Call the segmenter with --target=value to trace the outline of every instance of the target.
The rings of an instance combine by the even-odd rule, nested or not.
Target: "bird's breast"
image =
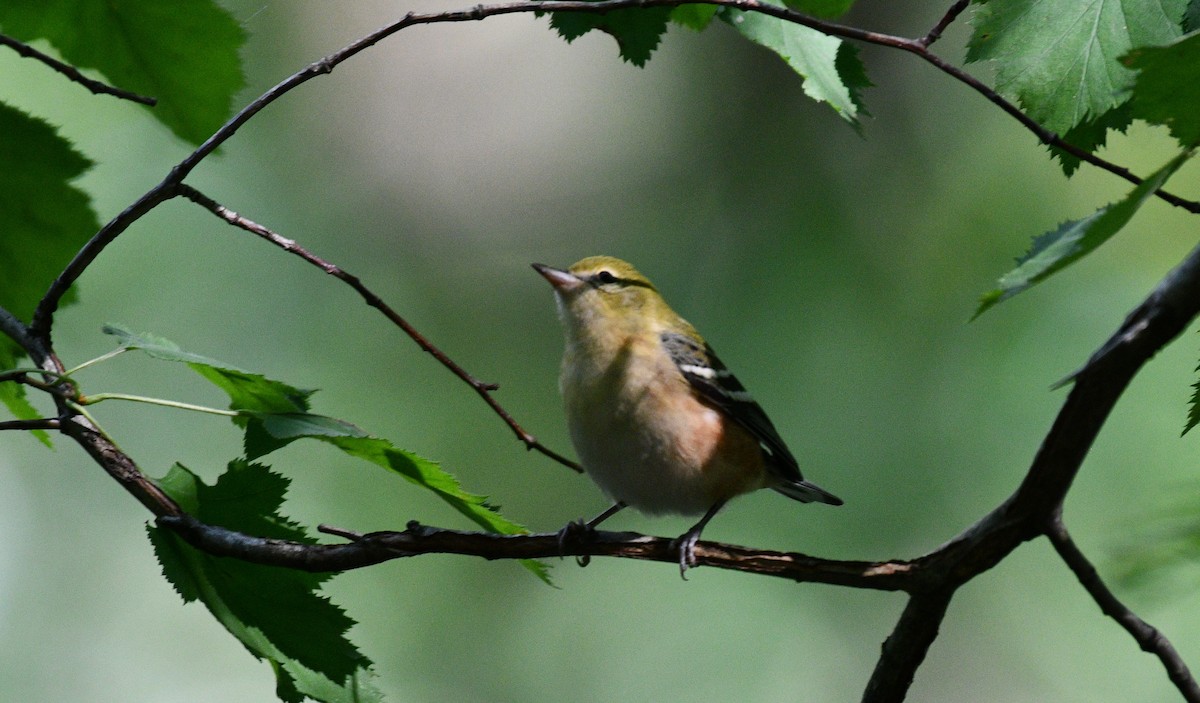
[[[561,384],[573,443],[586,472],[609,496],[647,513],[701,514],[717,502],[763,486],[764,482],[762,451],[750,434],[719,410],[701,401],[667,355],[630,344],[608,364],[590,366],[566,362]]]

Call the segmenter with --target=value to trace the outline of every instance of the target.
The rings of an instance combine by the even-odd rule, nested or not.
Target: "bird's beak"
[[[531,266],[541,275],[559,292],[568,292],[576,289],[584,285],[584,281],[577,276],[567,271],[554,268],[544,264],[535,263]]]

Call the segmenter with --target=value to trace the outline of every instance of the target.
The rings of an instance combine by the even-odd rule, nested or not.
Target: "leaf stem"
[[[149,404],[229,417],[235,417],[241,414],[239,411],[225,410],[177,401],[120,393],[100,393],[78,398],[77,403],[81,406],[92,405],[107,400],[122,400]]]
[[[128,347],[120,347],[93,359],[84,362],[64,372],[61,376],[69,377],[79,371],[112,358],[128,351]]]

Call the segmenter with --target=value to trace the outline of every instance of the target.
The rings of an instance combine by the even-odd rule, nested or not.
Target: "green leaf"
[[[1095,119],[1085,120],[1061,136],[1066,142],[1091,153],[1106,145],[1108,135],[1110,131],[1125,133],[1132,120],[1129,103],[1125,103]],[[1050,150],[1053,157],[1058,159],[1065,174],[1069,177],[1076,171],[1081,162],[1080,159],[1069,153],[1052,146]]]
[[[1183,31],[1189,33],[1200,28],[1200,0],[1189,0],[1182,24]]]
[[[233,365],[183,350],[172,341],[147,333],[134,333],[116,324],[107,324],[102,327],[103,332],[117,337],[122,347],[143,351],[154,358],[186,364],[230,396],[230,409],[252,414],[300,413],[308,411],[308,399],[314,391],[301,389],[240,369]],[[245,427],[253,418],[249,414],[234,419],[235,424]]]
[[[0,211],[0,261],[7,262],[0,278],[0,305],[20,319],[28,321],[42,295],[79,250],[100,227],[88,195],[69,183],[91,168],[92,163],[80,154],[47,123],[0,102],[0,165]]]
[[[29,402],[26,396],[25,386],[14,381],[0,382],[0,400],[17,419],[29,420],[37,419],[43,416]],[[18,360],[25,356],[23,351],[14,341],[0,335],[0,370],[12,369],[16,367]],[[49,433],[42,430],[31,430],[32,435],[49,448],[54,448]]]
[[[870,85],[856,51],[843,43],[841,39],[823,34],[807,27],[755,12],[746,12],[724,9],[720,16],[745,37],[777,53],[795,71],[803,78],[803,87],[806,94],[814,100],[827,103],[842,117],[857,128],[859,112],[863,112],[859,92]]]
[[[0,305],[18,318],[28,321],[45,291],[99,227],[89,196],[70,183],[91,168],[91,162],[79,153],[47,123],[0,102],[0,165],[0,212],[0,261],[8,262],[0,278]],[[27,399],[24,387],[14,382],[2,382],[0,386],[0,400],[17,419],[34,419],[41,416]],[[25,355],[20,347],[6,337],[0,339],[0,370],[14,368]],[[45,444],[51,446],[50,436],[39,429],[32,434]],[[76,298],[73,288],[63,300],[62,305],[71,304]]]
[[[185,351],[169,340],[146,333],[135,334],[121,327],[109,324],[104,326],[103,332],[117,337],[122,347],[140,350],[156,358],[186,364],[226,392],[231,398],[230,408],[241,413],[233,421],[245,430],[246,459],[257,459],[294,441],[305,438],[327,442],[348,454],[383,467],[432,492],[456,510],[487,530],[502,534],[528,534],[524,527],[503,517],[481,496],[465,492],[454,477],[435,463],[415,454],[396,447],[386,440],[373,437],[353,424],[333,418],[308,413],[308,399],[313,391],[302,390],[197,354]],[[548,583],[546,567],[538,562],[522,561],[523,565]]]
[[[845,14],[853,4],[855,0],[783,0],[787,7],[797,11],[825,18],[834,18]]]
[[[1181,435],[1185,435],[1198,424],[1200,424],[1200,381],[1192,384],[1193,393],[1189,402],[1189,408],[1188,417]],[[1200,365],[1195,371],[1200,372]]]
[[[332,576],[259,565],[224,557],[215,557],[196,550],[170,530],[151,526],[148,533],[165,575],[185,602],[200,601],[256,658],[269,660],[276,674],[279,693],[284,700],[300,701],[306,695],[323,701],[380,700],[367,683],[371,662],[345,637],[354,621],[316,590]],[[202,522],[266,538],[314,543],[297,524],[278,513],[289,481],[259,464],[235,460],[213,486],[206,485],[189,470],[177,464],[158,485]]]
[[[1062,134],[1087,120],[1098,121],[1128,98],[1128,89],[1133,85],[1133,74],[1117,60],[1135,46],[1166,44],[1178,37],[1186,0],[1160,0],[1152,3],[1141,0],[988,0],[979,2],[973,21],[975,28],[967,54],[967,62],[995,61],[997,91],[1004,95],[1016,98],[1031,117],[1053,132]]]
[[[1165,46],[1136,49],[1122,59],[1126,65],[1139,71],[1133,90],[1132,105],[1133,115],[1153,124],[1167,125],[1173,137],[1186,147],[1194,146],[1200,143],[1200,86],[1200,34],[1193,34]]]
[[[672,9],[670,17],[672,22],[696,31],[701,31],[707,28],[719,10],[719,6],[714,5],[694,4],[692,5],[681,5]]]
[[[667,24],[672,14],[672,8],[666,7],[616,9],[602,13],[568,12],[551,12],[550,24],[566,41],[570,42],[595,28],[616,38],[621,58],[639,67],[643,67],[660,41],[667,28]]]
[[[47,40],[67,63],[83,69],[96,69],[117,87],[154,97],[159,101],[151,113],[180,138],[198,145],[229,118],[232,98],[244,84],[238,53],[246,37],[237,21],[212,0],[127,0],[103,2],[71,0],[6,0],[0,4],[0,29],[21,41]]]
[[[369,462],[386,469],[432,492],[457,511],[488,531],[501,534],[528,534],[526,527],[505,518],[482,496],[466,492],[455,477],[444,470],[436,463],[395,446],[387,440],[370,436],[358,427],[340,420],[312,414],[287,414],[262,417],[259,429],[269,437],[257,437],[251,442],[248,432],[247,451],[273,450],[301,438],[315,439],[332,445],[349,455]],[[549,584],[548,571],[544,564],[531,560],[522,560],[522,565]]]
[[[983,296],[973,319],[995,305],[1027,289],[1092,252],[1126,225],[1145,201],[1193,154],[1185,150],[1140,184],[1122,200],[1107,206],[1080,220],[1065,222],[1056,229],[1035,238],[1029,252],[1017,261],[1017,267],[1003,276],[999,282],[999,287]]]

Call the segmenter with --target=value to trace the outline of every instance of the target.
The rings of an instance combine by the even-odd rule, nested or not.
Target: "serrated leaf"
[[[996,89],[1003,95],[1015,97],[1031,117],[1049,130],[1062,134],[1087,120],[1098,120],[1129,98],[1127,92],[1133,83],[1133,74],[1117,60],[1133,47],[1166,44],[1181,35],[1180,24],[1187,0],[1094,0],[1086,3],[1075,0],[986,0],[979,2],[973,20],[975,30],[968,47],[967,62],[994,61],[996,68]]]
[[[358,427],[340,420],[311,414],[290,415],[264,418],[260,429],[270,435],[276,449],[298,439],[307,438],[323,441],[336,447],[349,455],[375,464],[401,476],[413,483],[431,491],[457,511],[488,531],[501,534],[528,534],[526,527],[502,517],[487,501],[487,497],[466,492],[456,478],[434,462],[395,446],[387,440],[370,436]],[[544,564],[531,560],[522,560],[522,565],[549,584],[548,572]],[[259,440],[255,447],[271,447],[271,442]]]
[[[244,84],[238,53],[245,40],[245,32],[229,13],[210,0],[122,0],[118,2],[81,2],[77,0],[6,0],[0,4],[0,29],[24,42],[46,39],[68,63],[83,69],[96,69],[117,87],[154,97],[159,101],[150,113],[184,140],[198,145],[228,119],[233,96]]]
[[[719,10],[719,6],[701,4],[679,5],[672,9],[670,17],[672,22],[696,31],[702,31],[709,26]]]
[[[735,11],[724,8],[720,16],[746,38],[777,53],[803,80],[803,89],[810,98],[828,104],[847,121],[857,128],[861,108],[860,91],[870,85],[856,51],[843,43],[841,39],[824,34],[804,26],[759,13]]]
[[[278,678],[278,690],[288,700],[300,700],[296,693],[322,700],[361,700],[360,695],[372,696],[369,687],[361,687],[371,663],[345,636],[354,623],[343,610],[315,591],[330,576],[253,564],[230,558],[216,557],[197,551],[168,529],[151,526],[148,530],[164,574],[187,603],[198,599],[256,658],[269,660]],[[179,464],[158,485],[178,502],[191,507],[191,514],[203,522],[264,537],[314,543],[297,525],[279,513],[288,481],[261,465],[235,459],[214,486],[208,486]]]
[[[78,152],[45,121],[33,117],[0,102],[0,177],[0,261],[8,262],[0,279],[0,305],[20,319],[28,321],[45,291],[99,227],[89,196],[70,183],[91,168],[92,163]]]
[[[169,340],[148,333],[133,333],[119,326],[108,324],[103,327],[104,333],[116,336],[123,347],[142,351],[156,358],[186,364],[226,392],[231,398],[231,408],[240,412],[234,422],[245,429],[244,445],[247,459],[256,459],[300,439],[315,439],[332,444],[348,454],[386,468],[431,491],[456,510],[487,530],[502,534],[527,534],[524,527],[503,517],[481,496],[465,492],[456,479],[434,462],[394,446],[386,440],[373,437],[353,424],[333,418],[308,413],[308,399],[313,391],[302,390],[197,354],[185,351]],[[538,562],[523,560],[521,564],[548,583],[546,567]],[[164,481],[172,480],[171,474]]]
[[[1122,60],[1131,68],[1139,70],[1133,90],[1132,105],[1133,115],[1148,122],[1167,126],[1173,136],[1186,148],[1200,144],[1200,81],[1200,34],[1192,34],[1166,46],[1135,49]]]
[[[1193,392],[1189,402],[1189,407],[1188,416],[1183,430],[1181,435],[1185,435],[1198,424],[1200,424],[1200,381],[1195,382],[1197,383],[1192,384]],[[1195,371],[1200,372],[1200,365]]]
[[[1141,183],[1122,200],[1109,205],[1082,219],[1063,223],[1056,229],[1042,234],[1035,238],[1029,252],[1019,259],[1017,267],[1000,279],[998,288],[984,295],[973,319],[995,305],[1031,287],[1095,250],[1125,226],[1145,201],[1193,154],[1185,150]]]
[[[614,37],[618,44],[620,57],[638,67],[643,67],[660,41],[673,11],[668,7],[622,9],[599,13],[571,12],[550,12],[550,24],[566,41],[570,42],[594,29],[600,30]]]
[[[1132,120],[1129,103],[1125,103],[1095,119],[1088,119],[1077,125],[1062,136],[1066,142],[1091,153],[1106,145],[1108,135],[1110,131],[1125,133]],[[1052,146],[1050,150],[1053,157],[1058,159],[1065,175],[1069,177],[1077,170],[1081,162],[1078,157]]]
[[[117,337],[121,346],[146,353],[154,358],[186,364],[206,379],[226,392],[230,399],[230,409],[248,413],[233,420],[243,428],[252,419],[249,414],[302,413],[308,411],[308,399],[314,391],[302,389],[246,371],[224,362],[183,350],[172,341],[147,333],[134,333],[118,325],[106,324],[101,328],[104,333]]]
[[[364,460],[386,469],[432,492],[457,511],[488,531],[501,534],[529,534],[525,527],[502,516],[487,501],[487,497],[466,492],[455,477],[444,470],[437,463],[397,447],[387,440],[370,436],[358,427],[340,420],[311,414],[293,414],[284,416],[264,417],[259,428],[271,438],[255,440],[255,449],[270,447],[278,448],[298,439],[307,438],[325,442],[356,458]],[[522,560],[522,565],[549,584],[546,566],[533,560]]]

